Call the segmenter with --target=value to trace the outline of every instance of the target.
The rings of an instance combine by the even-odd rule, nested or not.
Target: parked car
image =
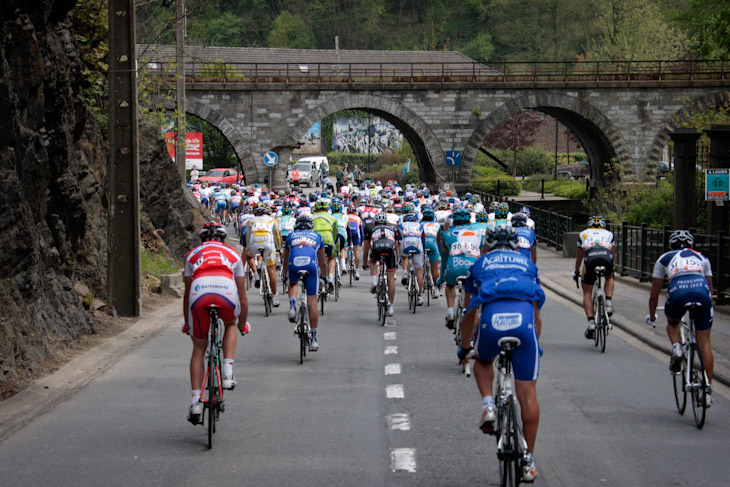
[[[590,178],[590,168],[587,160],[583,160],[578,162],[574,164],[566,164],[557,166],[557,175],[574,179],[586,178]]]
[[[229,168],[215,168],[207,171],[205,175],[199,177],[199,181],[214,184],[224,183],[228,185],[239,182],[243,179],[236,170]]]

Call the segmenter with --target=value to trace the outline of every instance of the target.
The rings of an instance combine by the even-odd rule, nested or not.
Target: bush
[[[407,174],[403,175],[401,183],[405,185],[406,184],[411,184],[418,185],[420,182],[420,172],[417,167],[414,170],[413,166]],[[414,164],[412,161],[411,163],[412,167]]]
[[[643,222],[652,227],[662,227],[666,225],[672,225],[673,219],[673,203],[674,197],[672,185],[665,181],[661,181],[658,188],[654,188],[646,189],[640,192],[636,201],[629,205],[627,219],[626,221],[631,225],[641,225]]]
[[[483,191],[490,194],[494,194],[500,196],[514,196],[519,195],[522,189],[520,183],[496,168],[482,166],[476,172],[481,173],[472,179],[472,187],[477,190]]]
[[[542,180],[545,179],[545,192],[558,196],[575,199],[581,199],[585,198],[587,194],[585,181],[579,180],[579,181],[563,178],[559,178],[555,181],[552,175],[543,174],[533,176],[522,182],[522,187],[526,190],[536,192],[540,192],[542,188]]]

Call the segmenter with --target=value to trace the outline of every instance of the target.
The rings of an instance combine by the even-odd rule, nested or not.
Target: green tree
[[[706,58],[718,58],[726,60],[730,58],[730,3],[726,0],[691,0],[687,9],[673,11],[673,17],[680,26],[684,28],[691,37],[693,45],[700,55]]]
[[[284,11],[275,18],[273,28],[268,37],[268,46],[276,48],[311,49],[315,49],[315,40],[313,32],[307,25],[302,17],[298,15]]]

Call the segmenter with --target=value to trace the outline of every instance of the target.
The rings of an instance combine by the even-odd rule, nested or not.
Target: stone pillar
[[[697,222],[696,186],[697,174],[696,164],[697,158],[697,141],[701,135],[695,128],[686,129],[678,128],[670,136],[674,142],[674,211],[673,220],[674,228],[696,228]]]
[[[711,140],[709,160],[709,168],[730,168],[730,125],[712,125],[710,130],[706,130],[705,132]],[[716,234],[721,230],[727,231],[730,226],[730,202],[723,202],[723,206],[720,206],[713,201],[707,202],[707,233],[712,234]]]
[[[273,185],[269,180],[269,187],[278,191],[279,189],[286,190],[286,179],[290,158],[292,154],[292,149],[280,148],[276,150],[278,157],[278,162],[273,171]],[[270,173],[267,171],[266,177],[270,178]]]

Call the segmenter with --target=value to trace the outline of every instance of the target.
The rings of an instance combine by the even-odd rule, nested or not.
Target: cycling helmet
[[[440,201],[438,205],[438,209],[441,211],[449,210],[448,209],[448,203],[445,201]]]
[[[314,193],[311,193],[309,196],[309,201],[312,202],[316,202],[319,198],[318,194]]]
[[[498,208],[495,211],[495,218],[498,219],[506,219],[508,215],[509,210],[508,209],[508,205],[505,203],[500,203]]]
[[[423,209],[422,214],[422,220],[425,221],[434,221],[435,219],[435,215],[434,210],[429,207],[427,207]]]
[[[416,214],[410,213],[409,214],[405,214],[403,217],[403,222],[418,222],[418,217]]]
[[[343,207],[341,203],[333,203],[332,208],[332,213],[342,213],[343,209]]]
[[[520,210],[519,212],[523,214],[527,217],[529,218],[531,213],[529,208],[525,206],[523,206]]]
[[[488,215],[486,212],[482,211],[477,213],[476,212],[475,218],[477,223],[484,223],[488,221]]]
[[[347,213],[350,214],[356,214],[357,212],[357,208],[354,206],[348,206],[346,209]]]
[[[386,214],[383,212],[378,212],[374,217],[374,222],[376,225],[379,224],[387,224],[388,222]]]
[[[319,200],[315,203],[314,208],[315,213],[316,212],[327,211],[329,210],[329,204],[327,200]]]
[[[297,217],[295,224],[295,230],[311,230],[313,227],[313,221],[310,215],[301,215]]]
[[[408,203],[404,205],[403,206],[403,213],[405,214],[409,214],[414,213],[415,209],[415,205],[412,204],[412,203]]]
[[[253,212],[255,216],[259,216],[268,214],[268,208],[265,204],[261,203],[257,203],[253,208]]]
[[[489,212],[490,212],[494,213],[499,207],[499,202],[494,201],[489,204]]]
[[[605,219],[601,216],[600,215],[596,215],[591,217],[588,221],[588,226],[591,228],[606,228],[606,223]]]
[[[381,203],[382,201],[382,197],[379,193],[375,193],[372,197],[372,202],[375,203]]]
[[[468,210],[461,208],[457,208],[453,213],[452,218],[454,225],[465,224],[469,224],[471,221],[471,214]]]
[[[687,230],[680,229],[673,231],[669,238],[669,243],[672,250],[683,248],[692,248],[694,245],[694,239],[691,233]]]
[[[292,210],[290,206],[288,205],[284,205],[281,210],[283,215],[287,215],[291,214]]]
[[[527,225],[527,216],[521,213],[517,213],[512,216],[511,223],[512,227],[523,227]]]
[[[491,250],[502,248],[514,250],[518,249],[518,236],[514,228],[510,227],[500,226],[494,230],[490,230],[487,235],[486,242],[487,247]]]
[[[227,232],[224,226],[220,224],[212,222],[208,222],[202,226],[199,232],[199,236],[202,242],[205,242],[212,239],[217,240],[223,242],[227,236]]]

